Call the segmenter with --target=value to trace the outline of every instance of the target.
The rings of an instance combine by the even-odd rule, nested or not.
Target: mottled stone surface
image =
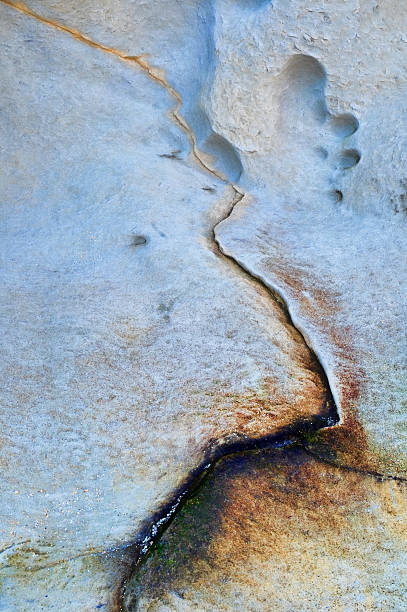
[[[1,193],[2,210],[1,235],[1,451],[1,610],[73,609],[88,610],[107,605],[108,597],[119,581],[120,548],[137,539],[141,527],[173,497],[189,476],[215,448],[230,440],[277,434],[283,428],[326,413],[326,393],[316,361],[279,306],[265,289],[216,251],[211,228],[226,215],[236,196],[232,189],[193,162],[187,137],[168,117],[175,100],[134,63],[123,61],[0,3],[0,51],[2,56]],[[110,564],[104,551],[118,551]]]
[[[0,487],[0,610],[113,608],[134,552],[129,546],[176,496],[193,471],[225,443],[273,435],[327,414],[327,392],[320,366],[306,344],[313,348],[325,371],[341,414],[341,424],[303,443],[331,463],[403,477],[407,476],[406,372],[406,265],[407,179],[405,174],[407,67],[407,9],[395,0],[266,1],[262,0],[112,1],[29,0],[29,6],[0,0],[1,104],[1,370],[0,461],[4,472]],[[298,451],[241,460],[243,467],[220,468],[209,492],[206,527],[195,532],[169,531],[166,567],[156,556],[147,563],[135,592],[139,609],[331,609],[405,609],[405,484],[332,468]],[[284,297],[299,334],[266,287]],[[190,127],[172,110],[178,104]],[[198,527],[202,503],[191,521]]]
[[[355,438],[343,450],[343,462],[360,465],[360,446],[365,445],[364,467],[397,475],[407,474],[407,421],[406,400],[407,360],[407,270],[405,263],[407,222],[405,160],[407,132],[405,101],[407,93],[406,44],[407,8],[398,2],[313,2],[298,0],[246,4],[219,0],[214,38],[217,60],[214,81],[205,104],[214,129],[238,149],[244,169],[241,183],[247,195],[216,233],[222,249],[286,297],[294,322],[303,332],[323,364],[342,415],[344,435]],[[363,433],[362,439],[355,430],[355,419]]]
[[[407,377],[406,268],[407,178],[405,174],[407,67],[407,8],[397,0],[329,0],[322,4],[315,0],[250,0],[224,0],[175,3],[165,0],[156,3],[127,0],[113,2],[30,0],[29,7],[129,53],[146,53],[151,63],[164,69],[168,79],[182,95],[184,111],[203,149],[216,155],[215,165],[235,182],[244,168],[239,184],[247,195],[228,221],[216,231],[222,249],[284,296],[294,319],[323,364],[342,415],[344,434],[355,439],[341,448],[343,463],[359,463],[361,444],[365,447],[364,467],[392,474],[407,474],[406,382]],[[365,433],[364,440],[354,435],[355,417]]]
[[[127,585],[125,600],[128,611],[170,612],[194,610],[232,612],[236,610],[293,612],[322,610],[401,611],[406,608],[407,533],[407,485],[393,480],[378,480],[371,476],[329,466],[311,457],[299,448],[222,460],[198,494],[189,500],[140,570]]]

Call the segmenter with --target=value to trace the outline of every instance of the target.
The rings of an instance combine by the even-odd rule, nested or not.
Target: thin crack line
[[[337,422],[331,424],[329,427],[334,427],[340,425],[340,415],[331,388],[328,377],[323,367],[321,362],[301,331],[295,324],[291,316],[287,303],[278,291],[268,284],[262,279],[255,275],[232,255],[224,251],[220,242],[216,234],[218,227],[232,215],[235,208],[243,199],[246,194],[242,192],[234,185],[230,183],[235,192],[235,197],[232,202],[226,215],[213,226],[212,231],[212,239],[215,246],[215,251],[218,256],[225,259],[231,264],[238,268],[240,272],[264,290],[280,307],[285,317],[287,323],[298,333],[314,359],[315,363],[318,364],[318,372],[321,378],[321,381],[326,390],[326,398],[324,407],[328,406],[334,412]]]
[[[196,137],[188,123],[180,111],[183,103],[181,95],[168,82],[161,70],[152,66],[140,55],[131,56],[115,48],[97,42],[75,29],[43,16],[35,12],[22,2],[15,2],[11,0],[0,0],[0,2],[46,25],[57,29],[73,37],[86,45],[117,57],[123,61],[135,64],[148,74],[151,79],[161,85],[171,96],[176,101],[176,107],[169,112],[174,121],[188,136],[191,146],[191,151],[193,156],[202,168],[226,184],[232,187],[236,195],[225,217],[218,221],[212,229],[212,238],[217,254],[238,266],[240,270],[254,282],[266,289],[268,293],[282,308],[288,321],[299,334],[319,365],[325,379],[325,383],[336,411],[339,416],[333,397],[329,382],[321,363],[301,332],[294,324],[285,301],[279,293],[247,269],[232,256],[224,252],[216,236],[216,228],[232,214],[235,207],[243,199],[246,194],[224,176],[215,169],[208,165],[204,159],[204,153],[199,150]]]
[[[188,123],[181,113],[181,109],[183,101],[181,96],[176,89],[170,85],[164,75],[163,71],[150,65],[146,60],[144,55],[130,55],[113,47],[95,41],[78,30],[41,15],[35,12],[22,2],[15,2],[11,0],[0,0],[5,5],[48,26],[56,29],[74,38],[85,45],[116,57],[123,61],[137,65],[154,81],[167,91],[176,103],[175,107],[170,111],[170,115],[177,126],[186,133],[190,143],[192,156],[204,170],[231,187],[235,195],[227,214],[212,227],[212,240],[217,255],[232,264],[252,282],[266,290],[268,295],[279,304],[283,311],[287,321],[300,335],[319,366],[320,374],[327,392],[327,397],[326,401],[339,417],[329,383],[322,365],[300,331],[296,327],[293,322],[286,303],[279,293],[254,275],[233,257],[224,253],[216,235],[216,228],[232,214],[235,206],[243,199],[246,194],[214,168],[210,166],[204,158],[205,154],[199,150],[196,137]]]
[[[232,185],[237,197],[234,198],[228,211],[224,218],[217,222],[212,229],[212,238],[217,247],[216,251],[219,256],[223,257],[233,264],[238,267],[240,271],[267,291],[270,296],[279,304],[282,309],[287,321],[300,335],[321,369],[319,374],[323,376],[323,382],[328,392],[327,402],[330,402],[339,421],[329,426],[323,425],[319,429],[333,429],[341,426],[342,424],[339,412],[334,399],[329,381],[321,362],[312,348],[308,343],[301,331],[297,328],[292,319],[286,302],[282,296],[262,279],[256,276],[240,262],[228,253],[225,253],[219,240],[216,235],[216,231],[219,225],[228,219],[233,213],[235,206],[241,202],[246,194],[239,191]],[[397,482],[406,483],[407,478],[390,474],[386,474],[372,470],[365,470],[349,465],[332,461],[313,452],[308,447],[301,444],[306,453],[310,456],[330,466],[367,476],[373,477],[381,481],[386,480],[393,480]]]
[[[14,2],[11,0],[0,0],[0,2],[27,16],[67,34],[84,44],[88,46],[114,56],[125,62],[135,64],[145,72],[154,81],[166,90],[175,101],[176,105],[170,112],[171,116],[180,129],[186,133],[191,146],[191,153],[194,158],[202,168],[218,179],[225,183],[230,183],[222,173],[211,167],[205,159],[205,154],[199,149],[195,135],[192,130],[187,121],[180,112],[183,102],[181,95],[171,86],[165,77],[163,71],[149,64],[145,58],[145,54],[137,55],[129,55],[122,51],[95,41],[78,30],[41,15],[35,12],[22,2]]]
[[[145,72],[154,81],[164,88],[176,102],[176,107],[169,112],[177,126],[186,133],[190,141],[192,155],[204,170],[234,189],[235,196],[225,217],[218,221],[212,229],[212,239],[217,255],[238,267],[241,272],[253,282],[265,289],[270,296],[279,303],[293,328],[296,329],[289,314],[285,301],[275,292],[232,257],[224,253],[216,238],[216,227],[231,215],[236,204],[240,202],[246,194],[224,176],[209,165],[204,159],[205,154],[199,150],[196,137],[188,123],[180,111],[183,101],[181,96],[176,89],[169,84],[161,69],[151,66],[146,60],[144,55],[130,55],[113,47],[95,41],[78,30],[41,15],[35,12],[22,2],[7,0],[0,0],[1,3],[29,17],[69,35],[82,43],[106,53],[117,57],[123,61],[135,64]],[[327,385],[328,393],[332,396],[328,383]],[[324,373],[321,364],[319,369]],[[305,344],[312,351],[304,339]],[[317,357],[315,362],[319,363]]]
[[[314,452],[307,446],[301,443],[301,446],[306,453],[311,457],[327,465],[350,472],[356,473],[365,476],[369,476],[375,478],[380,481],[391,480],[403,483],[407,483],[407,478],[393,475],[389,474],[385,474],[372,470],[365,470],[353,466],[335,462],[334,460],[330,460],[325,457],[321,456],[318,452]]]
[[[99,50],[117,57],[123,61],[135,64],[145,72],[154,81],[163,87],[176,102],[176,107],[169,112],[178,127],[185,132],[190,142],[193,157],[203,169],[224,183],[232,187],[236,195],[226,216],[218,221],[212,229],[212,239],[218,255],[233,263],[248,277],[255,283],[261,286],[281,306],[288,321],[301,336],[305,344],[314,356],[325,378],[325,384],[328,389],[337,414],[338,413],[328,379],[321,363],[299,329],[294,325],[287,304],[279,293],[254,275],[232,256],[225,253],[216,237],[216,228],[232,214],[235,206],[247,195],[236,185],[227,179],[224,175],[213,168],[203,159],[205,155],[198,147],[196,137],[188,123],[180,111],[183,103],[182,97],[175,88],[170,85],[160,69],[153,67],[145,60],[143,55],[129,55],[115,48],[97,42],[75,29],[48,18],[40,15],[21,2],[14,2],[10,0],[0,0],[0,2],[46,25],[57,29],[71,36],[82,43]]]

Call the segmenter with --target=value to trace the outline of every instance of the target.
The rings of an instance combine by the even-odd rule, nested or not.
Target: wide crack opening
[[[319,433],[323,429],[335,426],[339,420],[332,397],[327,396],[325,407],[325,414],[292,425],[283,429],[276,435],[252,439],[231,435],[229,439],[219,446],[215,441],[208,447],[202,464],[192,472],[188,480],[175,495],[171,502],[165,505],[146,526],[140,533],[137,544],[133,544],[133,552],[134,564],[123,581],[122,586],[116,602],[117,610],[133,611],[135,603],[134,593],[129,594],[128,585],[130,581],[140,585],[139,573],[152,556],[159,554],[162,548],[160,543],[174,522],[177,522],[179,516],[183,517],[184,507],[190,508],[196,496],[205,497],[208,487],[207,483],[215,478],[218,464],[230,458],[237,461],[241,458],[253,455],[262,455],[281,449],[292,447],[303,447],[302,451],[306,453],[305,446],[316,441]],[[197,538],[192,537],[190,547],[200,547],[205,543]],[[135,590],[139,593],[139,587]]]

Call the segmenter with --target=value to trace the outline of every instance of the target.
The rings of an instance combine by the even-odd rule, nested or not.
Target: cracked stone
[[[171,545],[165,568],[149,559],[128,590],[128,605],[141,609],[316,609],[404,609],[406,474],[406,272],[404,262],[407,182],[404,174],[407,11],[397,2],[329,2],[233,0],[169,2],[29,0],[29,6],[2,0],[0,31],[3,62],[2,188],[2,357],[2,517],[0,610],[119,608],[121,579],[127,574],[153,521],[163,516],[197,467],[219,446],[281,432],[286,427],[327,415],[324,368],[341,415],[341,424],[303,442],[322,461],[292,450],[220,467],[209,491],[206,528],[197,530],[199,511],[186,542],[177,518],[157,547]],[[106,47],[98,49],[26,14],[31,10]],[[387,475],[389,480],[337,468],[334,464]],[[273,291],[286,301],[292,321],[272,298]]]
[[[190,144],[184,132],[168,118],[175,99],[138,66],[107,53],[1,3],[0,32],[3,82],[1,140],[2,258],[1,312],[2,386],[1,438],[1,610],[45,609],[89,610],[110,604],[131,555],[130,548],[152,517],[171,501],[196,468],[223,443],[279,434],[287,427],[328,416],[327,391],[318,362],[267,290],[217,252],[211,228],[226,215],[236,195],[232,188],[199,166],[189,154]]]
[[[406,114],[404,110],[407,91],[406,68],[407,49],[402,35],[407,25],[407,8],[394,1],[383,3],[329,2],[323,11],[318,3],[296,0],[288,4],[278,1],[244,9],[229,0],[219,0],[214,37],[217,60],[214,79],[204,102],[214,130],[239,150],[244,172],[239,184],[246,195],[227,220],[217,228],[216,237],[221,249],[285,298],[293,320],[317,354],[327,374],[341,417],[341,432],[327,433],[328,444],[335,449],[337,462],[404,478],[407,474],[407,414],[406,410],[407,350],[407,269],[405,265],[407,215],[405,185]]]
[[[407,483],[390,480],[379,480],[371,476],[333,467],[311,457],[299,447],[223,459],[200,490],[191,497],[142,565],[126,585],[124,601],[126,612],[174,612],[191,610],[229,612],[244,610],[312,611],[327,609],[339,612],[345,610],[401,610],[405,608],[407,548],[405,525],[407,518]]]

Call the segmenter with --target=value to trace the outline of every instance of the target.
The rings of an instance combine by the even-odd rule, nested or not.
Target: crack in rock
[[[186,133],[190,142],[192,155],[202,168],[213,176],[232,187],[236,196],[233,200],[227,214],[214,225],[212,232],[212,239],[216,246],[217,253],[238,266],[244,274],[250,277],[255,283],[259,283],[283,309],[291,325],[299,332],[305,343],[321,367],[321,372],[325,371],[312,348],[301,332],[295,325],[291,318],[287,304],[281,295],[261,279],[256,276],[231,255],[225,253],[216,235],[216,230],[218,226],[229,218],[237,204],[241,202],[246,195],[239,187],[231,182],[224,176],[211,167],[205,159],[205,154],[199,150],[195,135],[180,111],[183,101],[179,93],[168,82],[160,69],[152,66],[144,59],[142,55],[130,56],[116,49],[94,41],[77,30],[42,16],[32,10],[23,3],[10,0],[0,0],[3,3],[51,27],[55,28],[72,36],[81,42],[92,47],[116,56],[123,61],[135,63],[154,81],[161,85],[171,96],[176,102],[176,106],[171,112],[171,116],[175,124]],[[333,398],[328,379],[325,374],[324,380],[330,396]]]
[[[218,256],[223,258],[236,267],[253,282],[262,286],[268,293],[273,300],[277,301],[283,310],[288,323],[299,332],[303,340],[319,364],[322,378],[326,389],[326,407],[331,416],[313,425],[309,423],[293,424],[289,438],[279,436],[279,440],[267,438],[263,440],[246,440],[229,441],[224,444],[218,444],[216,448],[209,451],[210,460],[205,460],[203,466],[197,469],[193,476],[193,486],[196,486],[196,479],[200,480],[219,458],[243,449],[257,448],[263,445],[285,445],[294,443],[293,436],[297,438],[304,430],[316,431],[321,428],[332,427],[338,422],[339,418],[327,377],[321,364],[309,344],[293,322],[286,303],[276,290],[269,286],[261,279],[254,275],[232,256],[224,251],[217,237],[217,227],[231,215],[236,205],[241,202],[246,195],[241,189],[212,167],[204,152],[199,150],[196,137],[181,112],[183,102],[181,96],[168,82],[160,69],[152,66],[140,55],[130,56],[116,49],[96,42],[78,31],[41,16],[30,9],[22,3],[9,0],[0,0],[4,4],[24,14],[73,37],[82,43],[136,65],[141,69],[154,81],[166,90],[176,103],[170,114],[173,121],[180,129],[186,133],[190,143],[192,155],[202,169],[218,179],[231,186],[234,191],[234,197],[225,217],[216,222],[212,230],[212,238],[214,249]],[[184,486],[176,498],[152,524],[141,542],[140,555],[144,555],[169,523],[188,494],[191,486],[191,481],[188,486]]]
[[[14,2],[11,0],[0,0],[4,4],[30,17],[35,19],[48,26],[52,27],[73,37],[82,43],[106,53],[118,57],[120,60],[136,64],[140,68],[154,81],[163,87],[175,101],[176,105],[170,112],[171,117],[176,125],[185,132],[190,142],[192,155],[201,167],[212,175],[224,182],[228,182],[224,175],[211,168],[209,164],[205,159],[205,154],[199,150],[195,136],[189,125],[180,112],[183,103],[182,98],[178,92],[169,84],[163,73],[160,69],[150,65],[146,60],[144,55],[129,55],[119,50],[95,41],[74,28],[71,28],[53,20],[42,16],[31,10],[28,6],[21,2]]]

